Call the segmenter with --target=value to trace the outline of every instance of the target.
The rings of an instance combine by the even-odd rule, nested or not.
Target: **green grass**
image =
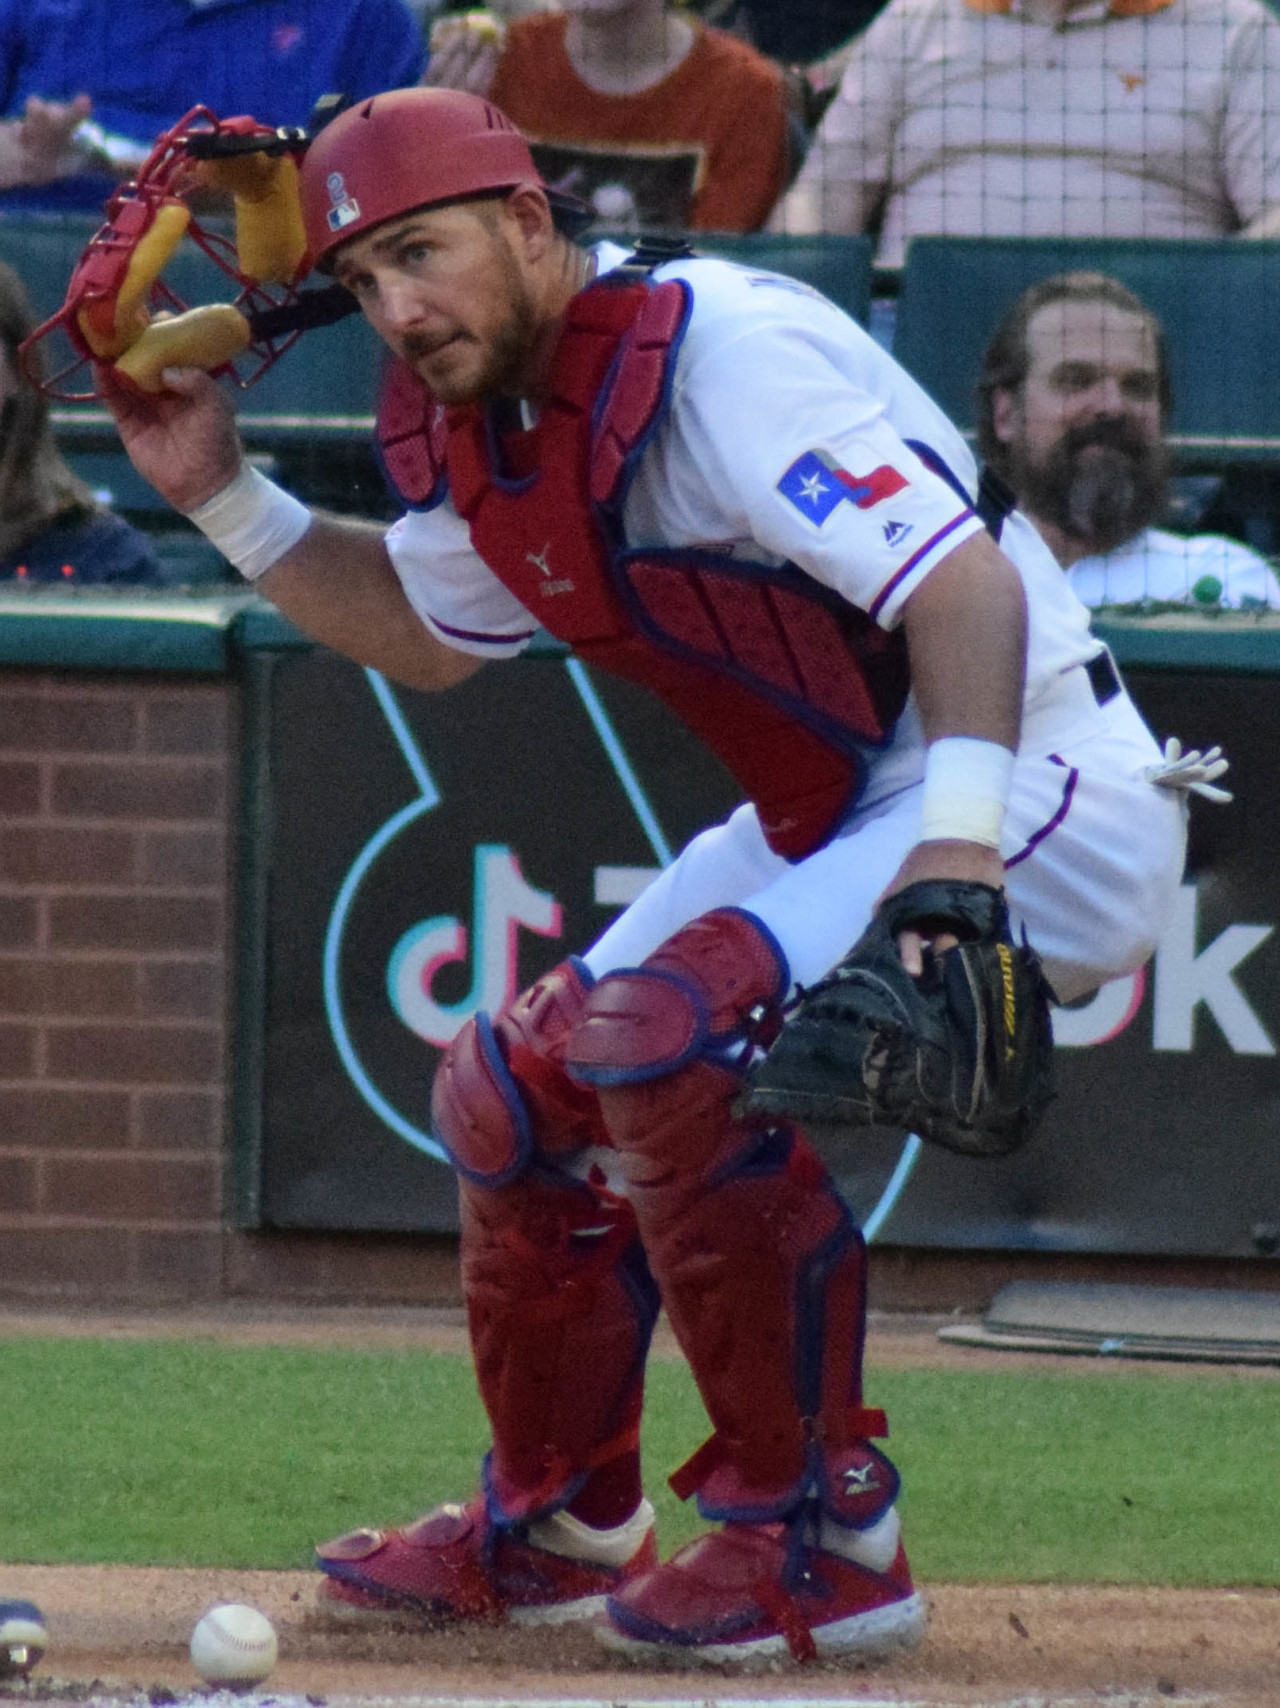
[[[204,1343],[20,1339],[0,1341],[0,1559],[13,1563],[99,1562],[281,1568],[307,1565],[310,1543],[361,1523],[402,1521],[437,1502],[469,1493],[487,1433],[468,1363],[454,1355],[230,1347]],[[868,1399],[889,1409],[914,1568],[924,1581],[1041,1581],[1227,1585],[1280,1582],[1280,1455],[1274,1384],[1224,1375],[1043,1374],[1027,1364],[1007,1373],[873,1372]],[[700,1403],[683,1366],[653,1365],[644,1448],[665,1550],[691,1535],[699,1521],[667,1493],[661,1478],[702,1440],[706,1427]]]

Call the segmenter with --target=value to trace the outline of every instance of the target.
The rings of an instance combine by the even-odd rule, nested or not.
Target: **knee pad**
[[[705,914],[669,938],[639,967],[609,973],[587,994],[564,1056],[569,1075],[580,1084],[601,1087],[632,1085],[670,1075],[701,1058],[731,1069],[745,1064],[753,1048],[775,1036],[790,975],[784,952],[766,928],[745,911],[728,907]]]
[[[590,987],[590,975],[582,963],[573,958],[552,969],[493,1018],[481,1012],[463,1027],[440,1062],[432,1090],[432,1125],[456,1169],[466,1179],[489,1186],[501,1186],[522,1174],[536,1151],[551,1155],[607,1142],[594,1094],[573,1082],[564,1068],[567,1041],[579,1022]]]

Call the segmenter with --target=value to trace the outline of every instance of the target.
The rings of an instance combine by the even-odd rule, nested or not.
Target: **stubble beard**
[[[537,322],[533,300],[509,250],[499,242],[494,242],[494,265],[502,273],[508,307],[505,318],[486,339],[462,330],[461,339],[484,353],[478,367],[451,380],[448,374],[435,381],[422,376],[436,401],[447,406],[475,403],[498,394],[523,395],[523,381],[534,346]],[[431,350],[431,341],[407,332],[402,345],[403,356],[415,367]]]
[[[1168,456],[1162,440],[1149,440],[1128,419],[1107,417],[1068,430],[1041,461],[1035,462],[1016,452],[1011,459],[1011,479],[1023,509],[1051,524],[1093,554],[1108,553],[1135,537],[1162,513],[1168,497]]]

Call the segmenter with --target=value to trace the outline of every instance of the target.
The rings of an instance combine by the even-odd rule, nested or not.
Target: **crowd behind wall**
[[[1249,241],[1280,235],[1280,21],[1265,0],[607,0],[496,0],[488,13],[429,0],[240,0],[209,8],[178,0],[143,0],[124,15],[100,0],[0,0],[0,253],[37,294],[23,259],[29,219],[68,215],[66,271],[112,184],[135,167],[153,136],[195,101],[279,123],[303,123],[321,93],[363,95],[416,80],[488,92],[530,135],[547,178],[590,201],[608,232],[771,232],[783,237],[867,237],[876,247],[872,334],[893,346],[899,283],[916,236],[1078,239],[1085,268],[1092,239]],[[0,531],[12,545],[0,577],[171,580],[223,573],[221,565],[172,547],[177,530],[95,467],[78,483],[75,454],[40,523],[100,518],[111,507],[161,538],[152,554],[141,540],[130,567],[28,546],[35,519]],[[1176,457],[1159,522],[1246,541],[1268,556],[1280,541],[1269,460],[1254,447],[1246,468],[1232,460],[1230,421],[1195,461]],[[328,498],[319,445],[278,471],[312,498]],[[14,433],[16,378],[7,374],[1,432]]]

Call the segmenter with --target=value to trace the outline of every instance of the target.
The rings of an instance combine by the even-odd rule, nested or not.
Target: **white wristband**
[[[311,526],[312,514],[305,505],[246,463],[230,483],[187,516],[247,579],[256,582],[297,543]]]
[[[958,839],[998,849],[1009,792],[1014,759],[1013,752],[999,744],[971,737],[944,737],[930,744],[926,755],[920,841]]]

